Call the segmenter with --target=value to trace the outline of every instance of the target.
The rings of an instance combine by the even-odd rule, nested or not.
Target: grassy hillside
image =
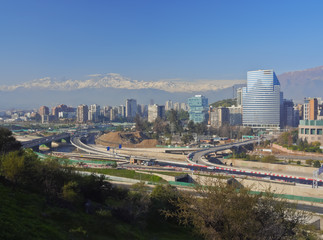
[[[232,105],[236,105],[236,99],[226,99],[222,100],[215,102],[211,104],[210,105],[210,106],[215,107],[221,107],[219,106],[226,107],[231,107]]]
[[[55,240],[66,239],[153,239],[194,239],[191,234],[190,230],[163,222],[155,221],[146,222],[146,226],[126,223],[113,217],[109,211],[102,212],[99,214],[89,214],[85,213],[84,209],[60,207],[47,204],[43,196],[25,191],[17,188],[15,189],[0,182],[0,239],[13,240],[17,240],[22,239],[26,240],[31,239],[51,239]]]

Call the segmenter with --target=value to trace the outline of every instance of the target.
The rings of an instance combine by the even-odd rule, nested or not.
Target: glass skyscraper
[[[280,84],[278,78],[273,70],[259,70],[255,71],[249,71],[247,74],[247,87],[244,87],[242,91],[243,121],[243,125],[246,126],[259,129],[280,129],[280,120],[282,100],[282,94],[280,91]]]
[[[189,119],[193,121],[195,123],[199,123],[204,122],[207,120],[208,108],[208,99],[205,97],[201,95],[195,95],[195,96],[188,99],[189,111]]]

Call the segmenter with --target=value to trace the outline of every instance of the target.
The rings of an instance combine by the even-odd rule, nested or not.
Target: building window
[[[317,135],[322,135],[322,131],[323,131],[322,129],[317,129]]]
[[[301,134],[304,134],[304,128],[299,129],[301,130]]]
[[[305,134],[309,134],[309,129],[307,127],[305,130]]]
[[[311,129],[310,132],[311,135],[315,135],[315,129]]]

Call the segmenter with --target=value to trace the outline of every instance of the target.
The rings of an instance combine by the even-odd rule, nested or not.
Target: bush
[[[301,165],[301,161],[299,159],[297,162],[297,165]]]
[[[313,160],[311,159],[307,159],[306,162],[306,164],[312,166],[313,162]]]
[[[268,156],[264,156],[261,160],[262,162],[267,163],[273,163],[277,162],[277,158],[273,155],[266,155]]]
[[[313,167],[318,168],[322,167],[321,166],[320,162],[321,161],[318,160],[314,161]]]

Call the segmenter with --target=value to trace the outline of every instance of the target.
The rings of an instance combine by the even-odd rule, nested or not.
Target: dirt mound
[[[121,144],[125,147],[136,147],[141,148],[150,147],[154,147],[160,143],[155,139],[149,139],[146,135],[141,132],[137,131],[138,132],[110,132],[99,137],[96,141],[97,144],[115,146]]]

